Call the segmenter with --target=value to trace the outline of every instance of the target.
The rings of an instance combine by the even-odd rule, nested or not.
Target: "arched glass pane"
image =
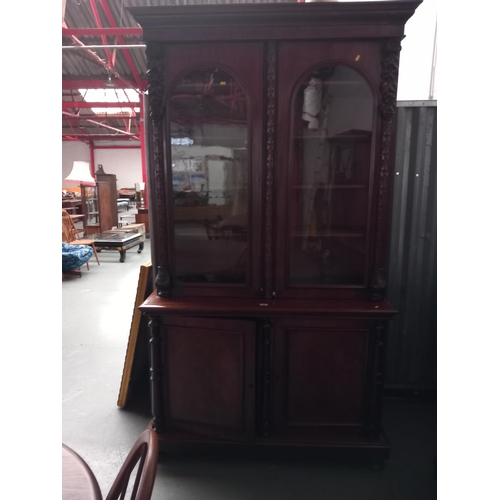
[[[247,100],[243,89],[236,79],[220,69],[212,68],[193,71],[186,75],[173,91],[168,104],[170,121],[172,162],[172,181],[174,204],[174,249],[176,282],[196,283],[246,283],[248,274],[248,238],[249,212],[248,208],[249,164]]]
[[[346,66],[333,65],[320,68],[308,76],[301,85],[294,103],[293,146],[291,157],[289,275],[289,284],[318,285],[362,285],[365,279],[367,222],[373,104],[371,92],[367,84],[357,72]]]

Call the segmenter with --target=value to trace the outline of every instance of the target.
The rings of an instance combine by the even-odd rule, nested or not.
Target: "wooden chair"
[[[95,240],[87,238],[81,238],[79,233],[83,231],[76,228],[72,219],[67,211],[63,209],[62,212],[62,241],[69,244],[76,245],[88,245],[92,247],[94,255],[99,266],[100,264],[95,246]],[[87,263],[87,269],[89,269],[88,262]]]
[[[158,458],[158,440],[156,432],[149,427],[139,436],[122,465],[107,495],[105,500],[122,500],[126,498],[132,500],[150,500],[155,482]],[[63,444],[63,499],[70,499],[84,498],[98,500],[102,500],[103,496],[96,478],[90,467],[80,455]],[[137,470],[133,484],[129,485],[131,473]]]
[[[158,439],[155,431],[151,429],[146,429],[139,437],[136,441],[124,462],[106,497],[106,500],[116,500],[124,498],[128,487],[131,474],[138,463],[138,467],[130,499],[131,500],[150,500],[152,493],[156,476],[158,457]]]

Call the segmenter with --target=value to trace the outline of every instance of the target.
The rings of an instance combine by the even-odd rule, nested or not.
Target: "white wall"
[[[95,166],[96,170],[98,164],[102,164],[105,173],[115,174],[117,177],[117,189],[124,188],[134,188],[135,184],[143,181],[142,174],[142,167],[141,152],[140,148],[126,149],[94,149]],[[62,187],[71,187],[76,186],[76,183],[64,181],[71,171],[74,161],[85,161],[91,164],[89,145],[78,141],[62,141]],[[132,145],[129,141],[126,145]],[[116,142],[112,145],[119,145]]]
[[[115,174],[117,179],[117,189],[126,188],[134,188],[136,183],[143,182],[141,152],[139,148],[127,149],[94,149],[95,165],[96,170],[101,163],[106,174]]]
[[[397,100],[428,100],[430,87],[432,62],[434,49],[434,35],[437,23],[437,0],[423,0],[405,26],[405,37],[402,42],[402,48],[400,56],[400,62]],[[437,75],[435,78],[433,99],[437,99]],[[379,1],[377,0],[337,0],[342,1]]]
[[[405,37],[401,44],[399,78],[397,100],[428,100],[429,96],[434,46],[434,38],[437,22],[437,0],[424,0],[417,9],[414,14],[405,25]],[[437,70],[436,70],[433,99],[437,99]]]
[[[90,147],[85,143],[77,141],[62,141],[62,188],[67,187],[73,187],[77,185],[77,183],[65,181],[64,180],[71,172],[74,161],[85,161],[90,164]]]

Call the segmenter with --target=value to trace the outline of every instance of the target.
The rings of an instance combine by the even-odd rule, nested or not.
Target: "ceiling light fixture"
[[[109,88],[116,88],[116,84],[112,81],[111,76],[112,75],[108,75],[108,80],[104,83],[104,87]]]

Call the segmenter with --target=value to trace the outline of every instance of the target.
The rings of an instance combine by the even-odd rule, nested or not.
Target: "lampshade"
[[[67,181],[72,181],[80,183],[82,182],[95,183],[95,179],[91,176],[89,168],[90,166],[88,162],[80,161],[74,161],[72,170],[70,174],[64,179]]]

